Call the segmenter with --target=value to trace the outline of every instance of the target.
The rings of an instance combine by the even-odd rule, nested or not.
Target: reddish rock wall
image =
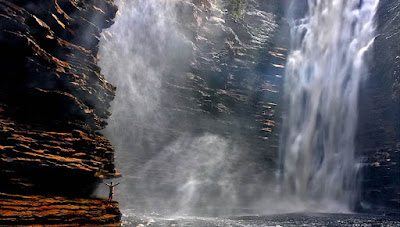
[[[91,226],[95,225],[108,226],[118,226],[120,215],[117,202],[108,203],[106,199],[68,199],[64,197],[25,196],[20,195],[0,193],[0,208],[1,224],[12,225],[22,225],[26,224],[31,225],[40,224],[70,226],[76,226],[77,222],[81,226]]]
[[[105,80],[97,64],[98,44],[102,29],[112,25],[117,8],[112,1],[96,0],[10,1],[0,0],[0,66],[2,74],[0,78],[0,181],[0,203],[14,203],[12,208],[3,204],[0,213],[0,224],[9,223],[11,214],[13,223],[36,224],[78,222],[95,223],[98,217],[99,223],[113,223],[119,221],[119,213],[117,204],[113,203],[114,214],[109,217],[103,201],[92,199],[67,199],[53,196],[62,196],[86,198],[92,193],[101,178],[120,176],[114,166],[114,149],[108,140],[96,131],[104,128],[106,124],[105,120],[110,116],[108,109],[114,97],[116,88]],[[17,208],[22,200],[28,204],[50,200],[54,202],[62,200],[66,207],[73,204],[80,206],[78,214],[70,211],[65,219],[56,206],[46,209],[36,208],[27,212]],[[89,206],[85,207],[82,203],[103,204],[95,209],[99,211],[95,219]],[[3,192],[13,194],[44,195],[51,197],[8,195]],[[58,219],[50,218],[53,211]]]

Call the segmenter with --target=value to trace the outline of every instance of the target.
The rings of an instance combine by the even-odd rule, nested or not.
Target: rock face
[[[78,222],[81,225],[97,225],[118,226],[120,215],[117,202],[108,203],[108,201],[104,199],[70,199],[63,197],[61,197],[26,196],[0,193],[0,210],[1,224],[10,225],[52,224],[66,226],[76,226]]]
[[[370,75],[368,80],[360,95],[360,113],[358,143],[358,149],[363,160],[364,165],[362,173],[363,180],[362,185],[361,205],[360,209],[364,211],[384,213],[400,213],[400,96],[400,47],[398,44],[400,40],[399,25],[400,27],[400,18],[399,14],[400,6],[400,1],[381,0],[379,4],[377,15],[377,35],[374,46],[374,55],[371,61]]]
[[[102,29],[112,25],[117,8],[112,1],[99,0],[85,1],[60,0],[48,1],[10,1],[0,0],[0,41],[2,74],[0,82],[0,181],[1,203],[0,224],[28,224],[67,223],[72,224],[76,222],[93,223],[115,223],[119,221],[118,204],[112,203],[113,214],[108,216],[104,201],[95,199],[67,199],[59,196],[78,198],[89,198],[101,178],[120,176],[114,166],[114,150],[109,141],[96,131],[104,128],[106,124],[105,120],[111,115],[108,109],[114,97],[116,88],[105,80],[97,64],[98,43]],[[58,209],[57,200],[67,209],[71,209],[66,220]],[[39,205],[34,210],[24,211],[24,206],[32,203]],[[95,206],[96,214],[88,213]],[[5,193],[17,193],[22,195],[10,195]],[[48,207],[41,210],[40,206]]]
[[[208,128],[194,127],[196,131],[210,131],[238,139],[250,150],[268,159],[269,152],[272,166],[275,161],[274,154],[277,150],[278,143],[279,117],[280,106],[278,105],[282,90],[282,77],[286,58],[288,42],[288,29],[280,14],[281,7],[277,1],[264,2],[255,0],[249,1],[211,1],[183,1],[178,21],[187,38],[193,46],[192,57],[187,74],[186,87],[179,89],[175,81],[168,81],[171,88],[183,93],[188,92],[183,89],[188,88],[195,93],[194,97],[196,102],[186,99],[190,96],[182,96],[180,109],[191,106],[192,110],[197,110],[213,118],[218,119],[219,123],[212,125],[204,125]]]

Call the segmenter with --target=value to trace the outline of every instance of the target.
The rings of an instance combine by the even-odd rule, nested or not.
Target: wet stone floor
[[[307,213],[285,214],[265,216],[246,216],[238,217],[216,218],[186,217],[169,217],[136,215],[132,213],[125,213],[123,216],[122,226],[126,226],[143,227],[147,226],[160,227],[238,227],[274,227],[321,226],[328,226],[363,227],[391,227],[400,226],[400,216],[381,216],[361,214],[329,214]]]

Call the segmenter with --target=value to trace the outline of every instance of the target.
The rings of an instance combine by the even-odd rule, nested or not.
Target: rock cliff
[[[398,44],[400,40],[399,25],[400,27],[400,1],[380,0],[376,18],[377,22],[377,35],[375,40],[373,57],[370,59],[370,73],[369,78],[361,90],[360,99],[360,114],[358,136],[358,150],[362,159],[363,165],[362,178],[361,211],[384,213],[400,213],[400,96],[400,47]]]
[[[114,97],[116,88],[105,80],[97,64],[98,43],[102,29],[112,25],[117,8],[112,1],[101,0],[79,1],[66,0],[38,1],[0,0],[0,47],[1,53],[0,66],[2,70],[0,81],[0,185],[1,199],[0,224],[45,224],[56,223],[60,224],[87,223],[118,223],[120,217],[117,203],[110,204],[111,214],[107,211],[105,201],[89,198],[99,181],[104,178],[120,176],[114,166],[114,149],[108,140],[96,131],[104,128],[106,124],[105,120],[111,115],[108,109]],[[36,204],[30,209],[26,208],[27,204]],[[63,213],[59,206],[69,212]]]

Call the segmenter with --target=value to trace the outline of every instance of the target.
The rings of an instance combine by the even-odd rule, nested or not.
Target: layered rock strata
[[[172,78],[164,88],[188,95],[180,95],[180,101],[175,109],[189,109],[201,112],[203,114],[195,114],[201,117],[205,116],[219,120],[214,125],[204,124],[204,129],[199,124],[194,130],[200,132],[214,132],[242,142],[246,150],[253,150],[254,154],[246,155],[267,158],[272,170],[274,166],[278,142],[280,100],[282,89],[282,83],[288,43],[288,29],[280,14],[280,6],[277,1],[265,2],[255,0],[251,1],[211,1],[183,1],[179,6],[182,10],[178,11],[178,21],[181,30],[192,46],[192,56],[184,87]],[[195,102],[188,100],[188,96],[194,98]],[[178,118],[182,124],[182,119],[191,119],[187,118]],[[191,125],[189,121],[183,125]]]
[[[77,222],[81,226],[91,226],[95,225],[108,226],[118,226],[119,224],[120,214],[117,201],[109,203],[106,199],[85,199],[81,198],[71,199],[63,197],[30,196],[0,193],[0,208],[1,224],[10,225],[40,225],[44,224],[48,225],[77,226]]]
[[[98,44],[102,30],[112,25],[117,8],[112,1],[101,0],[83,1],[62,0],[46,1],[12,1],[0,0],[0,45],[1,55],[0,66],[2,70],[0,82],[0,181],[1,203],[0,224],[12,223],[19,224],[77,223],[82,221],[86,223],[118,223],[118,205],[113,203],[113,215],[107,216],[104,201],[93,199],[68,199],[61,197],[89,198],[101,178],[120,176],[114,166],[114,149],[108,140],[96,131],[104,128],[106,124],[105,120],[111,115],[108,109],[114,97],[116,88],[105,80],[97,64]],[[68,205],[81,206],[77,211],[66,212],[66,219],[55,204],[60,200],[68,211]],[[95,206],[98,212],[92,216],[90,206]],[[40,204],[31,209],[26,205],[31,203]],[[36,195],[45,195],[51,197],[41,197]],[[17,194],[22,195],[9,195],[4,193]],[[40,206],[48,207],[41,210]]]

